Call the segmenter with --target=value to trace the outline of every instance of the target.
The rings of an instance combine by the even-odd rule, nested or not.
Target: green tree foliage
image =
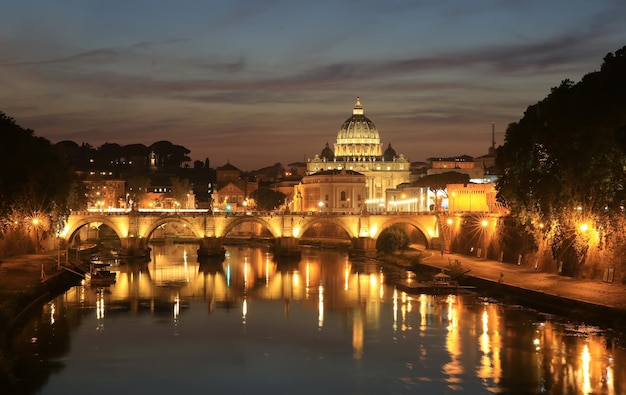
[[[44,234],[49,233],[54,235],[62,226],[72,204],[79,205],[81,200],[80,185],[62,151],[43,138],[35,136],[33,130],[22,128],[11,118],[0,111],[0,217],[2,224],[0,236],[4,236],[9,229],[31,225],[36,218],[38,230]]]
[[[150,147],[155,153],[160,166],[168,168],[178,168],[183,167],[183,164],[192,161],[188,155],[191,151],[183,146],[175,145],[168,141],[159,141],[152,144]]]
[[[188,200],[188,196],[192,191],[192,186],[189,180],[185,178],[181,179],[177,177],[173,177],[170,179],[172,187],[171,190],[165,195],[174,199],[179,203],[181,208],[194,208],[192,207],[186,207]]]
[[[376,250],[387,254],[392,254],[400,250],[401,251],[406,249],[409,247],[410,241],[409,237],[406,231],[400,227],[396,226],[392,226],[384,229],[380,234],[376,242]]]
[[[566,79],[543,100],[528,107],[521,120],[508,126],[504,143],[497,151],[497,164],[505,173],[497,182],[498,199],[509,207],[512,213],[529,232],[535,235],[538,246],[544,239],[550,241],[554,258],[564,261],[566,274],[576,274],[577,264],[583,263],[588,252],[589,236],[579,231],[582,222],[599,231],[599,247],[605,246],[617,230],[623,230],[624,206],[626,198],[626,47],[606,56],[600,70],[586,75],[578,84]]]
[[[283,192],[276,191],[266,187],[261,187],[251,193],[250,197],[254,199],[259,210],[266,210],[268,211],[276,209],[285,203],[286,196]]]
[[[414,185],[418,187],[425,187],[429,188],[432,192],[443,191],[445,190],[448,184],[465,184],[469,183],[469,174],[460,173],[455,171],[449,171],[438,174],[434,174],[425,176],[416,181],[415,181]]]

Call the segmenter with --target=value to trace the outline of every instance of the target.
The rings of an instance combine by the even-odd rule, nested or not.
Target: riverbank
[[[405,254],[407,261],[415,261],[415,256],[419,254],[419,265],[437,271],[446,270],[457,262],[465,273],[461,281],[467,285],[473,285],[481,295],[555,314],[561,315],[577,322],[606,326],[626,333],[626,285],[619,283],[612,283],[595,280],[581,280],[537,270],[533,267],[477,258],[471,256],[425,251],[419,252],[413,251]]]
[[[57,265],[57,259],[56,254],[31,254],[16,257],[6,258],[0,261],[0,334],[7,336],[21,321],[33,309],[41,305],[73,285],[78,284],[80,279],[77,275],[65,270],[58,270]]]

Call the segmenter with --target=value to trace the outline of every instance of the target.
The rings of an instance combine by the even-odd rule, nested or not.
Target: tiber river
[[[447,295],[408,295],[385,283],[385,276],[377,265],[352,262],[344,252],[307,249],[299,262],[278,265],[264,248],[228,247],[225,262],[198,264],[194,245],[174,244],[153,247],[152,261],[143,265],[118,264],[111,269],[117,272],[116,283],[107,287],[78,286],[46,304],[14,339],[14,347],[34,394],[384,394],[490,394],[626,394],[626,352],[619,338],[600,328],[570,324],[566,320],[515,306],[509,306],[471,294]]]

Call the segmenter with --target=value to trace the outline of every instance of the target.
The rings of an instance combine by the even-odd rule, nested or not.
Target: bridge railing
[[[222,216],[227,217],[261,216],[268,217],[285,215],[304,216],[336,216],[355,215],[386,216],[427,215],[433,215],[434,213],[430,211],[375,211],[371,212],[349,211],[321,211],[287,212],[275,210],[276,211],[212,211],[208,209],[148,209],[142,208],[137,210],[139,214],[144,215],[174,214],[189,215],[206,215],[216,217]],[[102,215],[112,216],[119,215],[124,216],[130,213],[132,209],[90,209],[86,210],[75,210],[70,214],[79,216]]]

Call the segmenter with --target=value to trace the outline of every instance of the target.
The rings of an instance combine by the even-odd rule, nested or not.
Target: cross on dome
[[[353,111],[353,115],[363,115],[363,108],[361,104],[360,99],[361,98],[357,97],[355,106],[354,107]]]

